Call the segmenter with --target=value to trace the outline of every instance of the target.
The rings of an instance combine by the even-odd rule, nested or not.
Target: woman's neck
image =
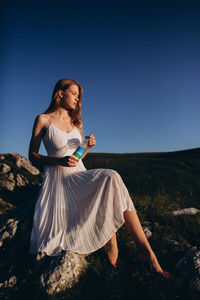
[[[56,109],[53,114],[54,114],[55,118],[57,118],[62,121],[67,119],[69,120],[71,119],[67,110],[59,107],[59,108]]]

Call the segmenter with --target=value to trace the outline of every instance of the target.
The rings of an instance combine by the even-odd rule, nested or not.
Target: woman
[[[116,171],[107,169],[98,169],[86,170],[81,160],[96,143],[94,135],[92,133],[86,150],[80,161],[72,155],[82,140],[81,100],[83,91],[80,83],[71,79],[60,79],[54,88],[50,105],[48,109],[37,117],[34,125],[29,148],[29,159],[34,165],[44,165],[44,179],[35,208],[29,253],[36,253],[41,251],[51,256],[59,255],[62,250],[70,250],[79,253],[91,253],[103,247],[111,264],[115,267],[121,267],[124,261],[118,257],[118,250],[116,238],[116,231],[124,224],[140,250],[139,254],[140,260],[147,260],[152,266],[155,271],[165,277],[170,275],[161,268],[145,236],[132,201],[126,188],[120,176]],[[48,155],[47,157],[38,153],[42,138]]]

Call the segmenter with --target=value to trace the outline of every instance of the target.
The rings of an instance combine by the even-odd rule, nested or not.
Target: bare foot
[[[160,274],[165,277],[168,278],[170,277],[170,274],[162,269],[156,257],[156,256],[153,251],[149,253],[149,252],[145,250],[141,250],[138,254],[138,257],[139,261],[146,262],[144,261],[149,262],[150,265],[154,270],[157,274]]]
[[[116,244],[114,243],[110,243],[110,241],[103,247],[107,254],[109,261],[115,268],[117,267],[118,253],[118,248]]]
[[[118,248],[114,245],[109,245],[111,244],[104,246],[104,248],[107,254],[109,261],[114,267],[115,268],[119,269],[125,267],[126,263],[123,259],[118,256]]]

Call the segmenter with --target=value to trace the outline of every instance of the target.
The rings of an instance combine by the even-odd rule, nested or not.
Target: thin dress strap
[[[48,118],[51,126],[51,124],[52,123],[50,115],[48,113]]]

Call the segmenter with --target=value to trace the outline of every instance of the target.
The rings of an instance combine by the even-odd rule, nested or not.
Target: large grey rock
[[[196,290],[200,291],[200,249],[197,249],[197,247],[192,247],[192,248],[188,250],[185,254],[178,262],[175,267],[175,270],[177,274],[182,280],[184,282],[190,286],[191,290]]]
[[[23,285],[33,280],[35,285],[33,285],[43,289],[49,295],[57,293],[73,286],[78,280],[80,275],[85,272],[88,266],[88,263],[85,258],[88,255],[83,255],[68,251],[63,250],[60,255],[53,257],[40,252],[36,255],[31,254],[28,252],[30,240],[30,235],[32,226],[32,222],[30,216],[19,213],[16,217],[7,219],[5,214],[1,217],[0,240],[0,246],[1,258],[3,262],[3,268],[0,283],[0,297],[7,297],[16,290],[23,289]]]
[[[62,254],[56,257],[46,257],[46,261],[42,261],[42,273],[39,278],[39,282],[49,295],[54,294],[52,293],[57,293],[67,288],[71,288],[78,280],[79,276],[86,270],[88,266],[88,262],[85,260],[84,255],[77,254],[71,251],[62,251]]]
[[[32,165],[26,158],[18,154],[16,154],[15,156],[14,154],[15,162],[17,167],[22,167],[29,171],[30,173],[34,175],[38,175],[39,174],[39,170],[33,166]]]
[[[0,154],[0,171],[2,175],[0,179],[0,190],[2,189],[10,191],[14,191],[15,187],[22,187],[27,185],[31,183],[31,184],[35,184],[35,178],[38,177],[38,178],[43,176],[42,175],[38,169],[33,166],[32,165],[27,159],[19,154],[12,153],[9,153],[5,154]]]

